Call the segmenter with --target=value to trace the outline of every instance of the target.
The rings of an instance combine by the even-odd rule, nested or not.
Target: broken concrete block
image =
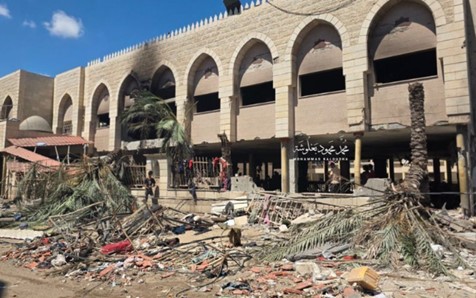
[[[376,271],[369,267],[363,266],[365,267],[361,267],[353,269],[347,277],[347,281],[351,284],[355,283],[359,284],[362,288],[369,290],[376,290],[378,287],[378,285],[380,278],[379,274]]]
[[[319,267],[316,263],[308,261],[309,262],[300,262],[295,262],[294,266],[296,273],[301,276],[311,276],[313,281],[317,280],[321,273],[321,271]]]

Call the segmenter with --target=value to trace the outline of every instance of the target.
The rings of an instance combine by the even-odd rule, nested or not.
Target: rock
[[[344,288],[343,294],[342,294],[344,298],[360,298],[361,296],[360,294],[355,291],[352,287],[348,286],[349,287]]]
[[[64,255],[58,254],[56,258],[57,259],[52,260],[51,263],[52,265],[56,267],[60,267],[66,264],[67,263],[65,258]]]
[[[321,271],[317,264],[311,261],[306,262],[299,261],[294,264],[295,270],[297,274],[302,276],[309,275],[311,276],[316,275],[321,273]]]

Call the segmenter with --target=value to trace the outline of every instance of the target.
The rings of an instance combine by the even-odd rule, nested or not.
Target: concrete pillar
[[[342,160],[344,161],[340,161],[339,164],[341,175],[344,178],[348,180],[350,180],[350,162],[348,161]],[[344,180],[343,182],[348,182]]]
[[[386,159],[382,158],[378,158],[373,160],[375,165],[375,173],[377,178],[388,178],[386,166],[387,166]]]
[[[226,96],[220,98],[220,133],[225,133],[231,143],[236,141],[237,123],[237,104],[238,98],[235,96]]]
[[[256,174],[256,168],[254,154],[252,153],[249,154],[249,160],[248,158],[249,164],[249,176],[253,179],[255,178]]]
[[[389,163],[389,172],[390,178],[392,182],[396,183],[398,181],[395,181],[395,174],[394,163],[394,159],[392,156],[391,159],[390,157],[388,161]]]
[[[354,182],[356,186],[360,186],[361,184],[361,154],[362,142],[361,140],[362,134],[355,134],[355,146],[354,167]]]
[[[446,170],[447,182],[450,187],[453,183],[452,176],[452,162],[449,160],[447,160],[445,161],[446,165]]]
[[[461,132],[459,132],[456,137],[456,143],[458,155],[458,174],[460,197],[460,204],[464,211],[466,215],[470,214],[471,207],[470,205],[468,193],[468,186],[467,167],[465,155],[465,145],[464,134]]]
[[[368,56],[367,49],[360,44],[350,45],[350,44],[343,47],[343,70],[346,81],[347,120],[350,131],[360,132],[366,129],[366,123],[370,123],[368,119],[370,115],[369,111],[368,88],[367,76],[368,66]]]
[[[109,142],[108,149],[109,151],[113,151],[121,148],[121,126],[120,121],[121,121],[120,117],[116,114],[111,112],[110,117],[109,138]]]
[[[290,193],[294,193],[298,192],[298,163],[299,162],[295,161],[294,150],[295,143],[294,142],[294,138],[293,138],[289,140],[288,145],[288,151],[287,149],[288,156],[289,178],[289,191]]]
[[[288,157],[288,147],[289,139],[281,139],[281,191],[285,193],[289,193],[289,176]]]
[[[433,167],[434,181],[436,184],[440,184],[441,182],[441,178],[440,163],[440,159],[438,158],[434,158],[433,161]]]

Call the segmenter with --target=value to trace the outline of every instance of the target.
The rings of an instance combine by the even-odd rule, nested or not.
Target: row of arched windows
[[[398,81],[437,75],[436,40],[435,22],[431,12],[426,6],[412,1],[402,1],[390,7],[385,7],[373,23],[368,38],[368,52],[371,82],[383,84]],[[346,86],[343,70],[343,44],[338,30],[331,24],[316,20],[305,27],[299,35],[293,49],[294,65],[297,78],[297,98],[310,97],[333,92],[345,91]],[[239,96],[239,103],[241,107],[275,102],[275,92],[273,88],[273,57],[267,44],[261,40],[253,39],[243,46],[238,55],[236,67],[233,71],[234,79],[233,85]],[[194,113],[206,113],[220,110],[219,86],[220,71],[215,58],[211,55],[204,53],[193,62],[188,79],[188,94],[194,101]],[[174,99],[176,95],[176,77],[170,68],[162,66],[153,74],[150,91],[167,101],[172,109],[176,111]],[[97,115],[97,127],[109,127],[109,92],[103,83],[93,93],[93,114]],[[132,92],[139,88],[138,81],[130,74],[123,83],[120,90],[119,112],[133,103]],[[64,115],[63,126],[71,120],[70,108],[72,104],[70,97],[61,107],[59,115]]]

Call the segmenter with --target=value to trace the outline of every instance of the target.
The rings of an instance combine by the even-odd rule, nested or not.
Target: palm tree
[[[409,85],[409,99],[411,118],[411,138],[410,142],[411,156],[411,165],[403,187],[409,190],[418,191],[425,194],[429,192],[428,171],[427,167],[428,159],[427,142],[425,118],[424,103],[424,89],[422,83],[414,83]]]
[[[139,133],[142,142],[154,135],[161,138],[162,144],[161,150],[166,153],[168,157],[175,161],[182,159],[189,158],[192,154],[191,142],[184,128],[179,122],[170,107],[160,98],[147,91],[143,91],[135,93],[135,102],[130,108],[123,113],[122,118],[122,124],[127,127],[129,133],[135,134]]]
[[[427,153],[424,107],[424,91],[422,83],[414,83],[409,86],[409,99],[411,114],[411,138],[410,145],[412,157],[412,163],[406,181],[394,189],[386,192],[379,198],[375,198],[363,208],[344,209],[336,214],[330,213],[320,218],[316,222],[302,224],[300,232],[298,227],[294,227],[296,232],[291,238],[263,251],[262,256],[270,260],[279,260],[286,256],[293,256],[331,243],[339,245],[349,244],[366,248],[366,257],[377,259],[382,265],[393,265],[398,267],[401,259],[412,266],[426,269],[432,272],[448,274],[448,267],[469,266],[461,257],[454,244],[460,242],[453,234],[441,229],[431,209],[427,208],[425,194],[428,188]],[[431,248],[433,244],[440,244],[453,254],[453,264],[443,263],[441,256]]]

